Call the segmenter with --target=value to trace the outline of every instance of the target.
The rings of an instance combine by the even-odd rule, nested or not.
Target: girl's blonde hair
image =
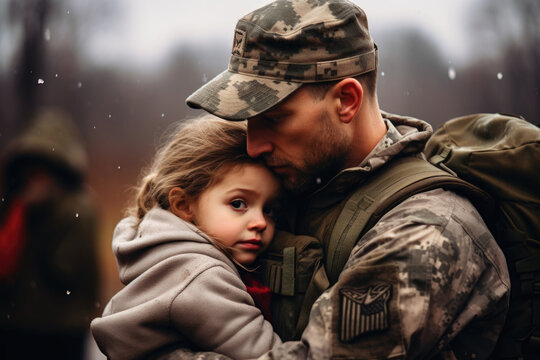
[[[220,181],[223,176],[232,166],[243,163],[261,163],[249,157],[246,151],[247,129],[247,121],[226,121],[210,115],[206,115],[202,117],[179,123],[167,142],[159,148],[150,167],[143,173],[139,184],[135,189],[136,193],[133,205],[128,208],[128,215],[137,217],[140,221],[148,211],[157,206],[166,210],[170,209],[169,196],[170,190],[176,187],[182,188],[191,199],[197,200],[203,191]]]

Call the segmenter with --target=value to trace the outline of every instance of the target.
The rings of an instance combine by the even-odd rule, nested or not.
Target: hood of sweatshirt
[[[163,262],[176,256],[189,253],[205,255],[227,263],[234,269],[235,267],[228,257],[216,247],[212,243],[210,239],[194,225],[181,219],[169,211],[156,207],[148,212],[137,227],[137,218],[129,217],[121,220],[115,228],[112,244],[113,251],[116,257],[119,270],[120,279],[125,286],[155,265]]]

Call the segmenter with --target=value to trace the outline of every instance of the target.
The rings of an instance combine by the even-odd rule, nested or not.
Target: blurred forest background
[[[203,40],[197,41],[198,28],[174,34],[164,57],[145,65],[127,50],[138,38],[126,38],[101,49],[91,41],[96,33],[114,38],[114,25],[123,19],[130,2],[99,0],[0,0],[0,148],[22,130],[36,109],[45,106],[62,107],[71,114],[82,135],[90,159],[89,182],[100,207],[101,221],[99,246],[102,272],[101,307],[120,286],[110,243],[114,226],[122,217],[130,186],[134,185],[140,171],[150,160],[162,134],[172,122],[199,114],[185,106],[185,98],[205,82],[226,68],[229,55],[234,25],[239,17],[265,3],[252,1],[234,2],[238,9],[226,25],[217,29],[214,37],[205,26],[221,15],[228,1],[202,1],[208,8],[208,18],[192,20],[188,5],[173,21],[198,22],[207,35]],[[392,1],[376,1],[386,7],[375,6],[373,0],[358,1],[367,13],[372,34],[379,47],[379,102],[386,111],[417,117],[429,122],[436,128],[444,121],[452,117],[475,112],[502,112],[518,114],[535,124],[540,123],[540,2],[536,0],[475,0],[456,2],[462,9],[459,22],[446,23],[444,19],[429,23],[429,13],[422,10],[429,1],[409,1],[410,7],[425,17],[426,23],[399,22],[399,13],[392,13]],[[466,56],[454,57],[443,39],[433,34],[440,29],[450,33],[460,31],[467,46]],[[154,37],[157,45],[161,36],[150,21],[137,24]],[[156,11],[168,12],[167,1],[148,2]],[[108,52],[121,50],[125,46],[126,50],[121,57],[107,57]],[[155,52],[151,41],[143,52]]]

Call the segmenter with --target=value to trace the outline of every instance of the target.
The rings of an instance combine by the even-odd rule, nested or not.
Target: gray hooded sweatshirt
[[[120,279],[126,286],[109,301],[101,318],[92,320],[91,329],[98,346],[109,359],[140,359],[168,348],[184,347],[221,353],[235,359],[256,358],[282,342],[273,331],[271,324],[265,320],[246,289],[235,266],[227,256],[213,245],[208,238],[195,227],[166,210],[155,208],[147,213],[137,228],[137,219],[131,217],[123,219],[116,227],[113,238],[113,250],[118,262]]]

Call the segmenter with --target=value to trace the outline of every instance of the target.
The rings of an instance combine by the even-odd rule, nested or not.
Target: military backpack
[[[498,358],[540,359],[540,129],[521,118],[502,114],[475,114],[449,120],[435,132],[426,145],[424,151],[428,161],[417,158],[405,157],[394,159],[377,171],[345,200],[339,216],[333,227],[325,257],[315,239],[306,236],[304,240],[310,245],[289,243],[273,244],[268,254],[274,254],[273,262],[267,269],[267,280],[274,282],[273,317],[280,326],[276,331],[286,340],[298,339],[306,325],[311,306],[318,296],[337,280],[356,242],[389,210],[412,195],[437,188],[446,188],[467,196],[479,210],[505,255],[511,279],[510,310],[494,355]],[[288,262],[287,277],[279,276],[281,269],[285,269]]]

